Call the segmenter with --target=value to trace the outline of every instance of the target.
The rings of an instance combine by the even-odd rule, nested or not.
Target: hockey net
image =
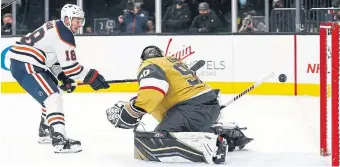
[[[332,22],[327,23],[322,23],[320,26],[320,147],[322,156],[332,156],[332,166],[339,166],[339,24]]]

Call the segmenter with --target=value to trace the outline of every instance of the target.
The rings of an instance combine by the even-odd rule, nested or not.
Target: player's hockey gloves
[[[64,90],[62,91],[67,91],[67,93],[71,93],[75,90],[76,86],[76,84],[74,80],[66,76],[65,73],[64,74],[63,72],[59,74],[58,77],[59,80],[62,81],[62,86],[61,84],[60,89]]]
[[[86,83],[90,84],[90,85],[94,90],[105,89],[109,88],[110,86],[105,80],[103,76],[100,74],[99,74],[97,70],[91,69],[90,70],[87,75],[86,74],[84,81],[82,82]]]
[[[146,113],[136,108],[136,106],[134,106],[134,99],[133,99],[129,102],[121,102],[121,101],[117,103],[112,107],[106,110],[107,118],[115,127],[126,129],[130,129],[135,128],[139,124],[142,117],[142,116]]]

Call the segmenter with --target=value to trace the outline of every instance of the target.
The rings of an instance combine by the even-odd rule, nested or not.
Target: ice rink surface
[[[100,93],[96,94],[75,93],[71,94],[64,94],[64,106],[66,126],[68,137],[80,140],[83,146],[83,151],[76,154],[54,154],[51,145],[41,145],[37,143],[38,131],[38,125],[40,121],[41,110],[39,105],[26,94],[2,94],[0,101],[0,167],[9,167],[13,166],[30,167],[82,167],[86,166],[101,167],[169,167],[175,164],[140,161],[133,158],[133,132],[129,130],[115,129],[106,119],[105,109],[111,106],[116,102],[122,100],[128,100],[135,95],[131,93]],[[229,167],[236,166],[331,166],[330,157],[321,157],[319,147],[319,97],[302,97],[262,96],[246,95],[224,110],[224,120],[235,122],[248,128],[244,133],[249,137],[256,138],[242,150],[237,150],[228,154],[227,163],[220,165]],[[211,166],[207,164],[193,163],[178,163],[175,167],[194,166]],[[147,115],[142,121],[152,128],[157,122]],[[222,101],[228,101],[233,95],[222,95]]]

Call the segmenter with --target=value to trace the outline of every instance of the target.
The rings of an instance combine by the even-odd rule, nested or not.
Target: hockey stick
[[[240,98],[254,89],[261,84],[274,76],[275,76],[275,73],[273,72],[271,73],[267,76],[261,80],[257,82],[256,82],[251,86],[236,96],[232,99],[221,106],[220,105],[220,110],[221,110],[228,106],[232,103]]]
[[[139,81],[136,79],[126,79],[122,80],[113,80],[105,81],[108,83],[124,83],[135,82]],[[77,85],[79,86],[84,85],[89,85],[86,83],[78,83]]]
[[[196,71],[205,65],[205,61],[204,60],[200,60],[194,64],[190,69],[190,70],[195,71]],[[110,80],[105,82],[110,83],[125,83],[134,82],[138,82],[138,80],[136,79],[125,79],[123,80]],[[87,83],[78,83],[77,85],[79,86],[80,85],[87,85]]]
[[[8,3],[1,7],[1,10],[13,4],[16,0],[12,0],[12,1]]]

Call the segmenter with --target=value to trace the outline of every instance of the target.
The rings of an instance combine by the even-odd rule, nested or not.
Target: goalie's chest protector
[[[198,77],[182,62],[177,59],[170,57],[162,57],[160,58],[153,58],[146,60],[140,68],[139,67],[140,71],[144,67],[151,64],[157,65],[163,72],[169,85],[169,88],[162,101],[156,108],[155,110],[150,112],[158,121],[162,120],[165,114],[170,108],[179,103],[189,99],[209,90],[211,88],[204,82],[200,81]]]

